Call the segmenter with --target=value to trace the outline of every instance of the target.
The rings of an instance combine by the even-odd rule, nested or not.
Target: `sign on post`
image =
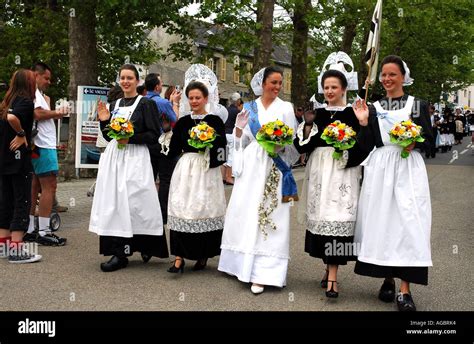
[[[88,86],[78,86],[77,109],[76,145],[76,151],[75,168],[98,168],[98,164],[102,149],[97,145],[97,137],[101,142],[100,124],[97,113],[97,104],[99,99],[103,102],[107,102],[107,94],[109,89],[104,87]]]

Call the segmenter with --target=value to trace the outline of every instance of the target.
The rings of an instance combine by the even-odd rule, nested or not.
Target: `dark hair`
[[[146,90],[145,85],[140,85],[136,87],[136,90],[139,95],[142,95],[145,90]]]
[[[119,85],[115,85],[110,88],[107,95],[107,102],[110,103],[116,100],[124,97],[124,94],[122,89]]]
[[[52,72],[52,71],[50,67],[46,64],[43,62],[37,62],[31,67],[32,71],[37,72],[40,74],[42,74],[46,72],[46,70],[50,71],[51,74]]]
[[[394,63],[392,64],[397,64],[403,76],[404,75],[406,74],[406,71],[403,65],[403,61],[402,60],[399,56],[393,55],[388,55],[383,59],[381,65],[381,69],[385,64]]]
[[[203,93],[204,97],[208,97],[209,93],[209,92],[207,88],[202,82],[196,81],[191,81],[186,88],[185,93],[186,97],[188,97],[190,91],[196,89],[198,89]]]
[[[167,89],[164,95],[164,98],[170,100],[170,97],[173,92],[174,90],[175,92],[176,87],[174,85],[170,85]]]
[[[148,92],[149,91],[153,91],[157,85],[159,85],[161,82],[159,78],[159,74],[155,73],[151,73],[147,75],[145,79],[145,86]]]
[[[269,66],[271,67],[266,67],[264,71],[262,83],[263,84],[270,75],[274,73],[278,73],[282,76],[283,76],[283,72],[279,67],[273,66]]]
[[[6,120],[8,113],[13,101],[20,96],[29,99],[33,101],[35,99],[36,85],[34,74],[32,71],[25,69],[20,69],[14,73],[11,79],[9,88],[6,93],[5,97],[0,105],[0,119]]]
[[[348,84],[347,80],[344,74],[338,70],[331,69],[324,72],[324,73],[321,79],[321,86],[324,90],[324,83],[327,78],[333,77],[339,79],[342,89],[346,90],[345,89],[347,88]]]
[[[119,70],[119,77],[120,75],[122,70],[130,70],[134,73],[137,80],[139,80],[139,74],[137,68],[132,64],[125,64],[121,66]]]

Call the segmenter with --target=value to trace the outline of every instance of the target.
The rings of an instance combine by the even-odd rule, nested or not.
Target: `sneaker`
[[[43,236],[39,235],[38,235],[37,239],[37,243],[46,246],[64,246],[66,243],[67,239],[65,238],[61,238],[51,233],[49,233]]]
[[[30,263],[36,262],[41,260],[42,256],[37,254],[33,254],[23,253],[22,254],[10,255],[8,256],[9,263],[19,264]]]
[[[23,236],[23,241],[26,242],[37,242],[38,232],[34,231],[36,232],[30,233],[25,233],[24,238]]]

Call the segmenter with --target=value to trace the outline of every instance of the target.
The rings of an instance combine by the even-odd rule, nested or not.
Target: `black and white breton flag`
[[[382,0],[378,0],[372,17],[370,33],[368,39],[368,41],[365,56],[365,61],[369,68],[370,72],[370,80],[371,84],[375,82],[377,75],[377,69],[379,53],[379,47],[381,30],[382,14]]]

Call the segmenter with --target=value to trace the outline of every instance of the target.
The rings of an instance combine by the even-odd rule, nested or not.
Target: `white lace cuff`
[[[349,155],[349,151],[347,150],[343,150],[342,152],[342,156],[340,159],[336,160],[337,168],[340,169],[344,169],[346,166],[348,162]]]
[[[297,136],[299,140],[299,145],[302,146],[306,144],[310,141],[311,137],[317,134],[318,132],[318,128],[316,124],[314,122],[311,131],[308,137],[309,138],[304,139],[304,131],[305,123],[303,120],[303,122],[299,124],[297,131]]]

